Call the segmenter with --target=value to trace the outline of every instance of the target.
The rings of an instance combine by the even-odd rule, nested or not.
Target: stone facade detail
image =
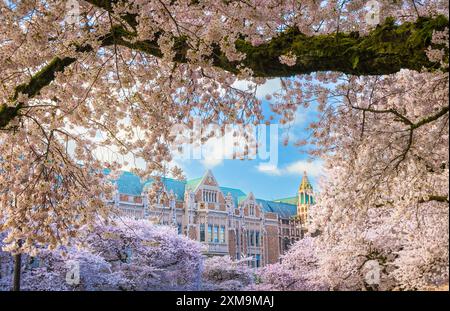
[[[138,219],[147,219],[154,223],[177,227],[178,233],[205,244],[205,254],[209,256],[220,255],[228,255],[236,259],[249,258],[249,266],[258,267],[279,261],[280,256],[288,249],[290,245],[301,238],[307,229],[308,209],[313,203],[313,190],[305,172],[297,196],[289,198],[271,201],[257,199],[251,192],[247,194],[238,189],[219,186],[217,180],[209,169],[203,177],[186,181],[180,181],[168,178],[162,178],[163,187],[157,200],[149,200],[148,190],[154,181],[152,179],[142,183],[138,177],[126,172],[117,180],[118,190],[112,202],[122,215]]]

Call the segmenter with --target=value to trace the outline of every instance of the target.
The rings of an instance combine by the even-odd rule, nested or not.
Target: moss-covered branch
[[[68,57],[62,59],[58,57],[55,57],[45,66],[31,77],[28,83],[21,84],[15,88],[15,92],[11,99],[13,106],[8,106],[5,104],[0,105],[0,129],[5,128],[9,123],[13,119],[19,115],[20,111],[23,107],[23,103],[17,101],[20,93],[30,98],[34,97],[42,88],[46,86],[52,81],[53,81],[57,72],[62,72],[65,68],[77,59]]]
[[[306,36],[294,30],[285,33],[262,46],[254,47],[244,41],[238,42],[238,50],[246,53],[247,57],[244,63],[254,71],[256,75],[266,77],[291,76],[297,74],[305,74],[320,71],[333,71],[356,75],[383,75],[397,72],[401,69],[410,69],[419,71],[423,68],[433,69],[438,68],[439,64],[430,62],[426,54],[426,50],[431,44],[432,35],[434,30],[444,30],[448,25],[448,19],[443,16],[433,18],[421,18],[414,23],[406,23],[396,26],[393,20],[388,20],[383,24],[378,26],[366,36],[360,36],[356,33],[346,33],[312,36]],[[279,63],[278,57],[290,51],[297,56],[297,65],[290,67]]]
[[[444,15],[433,18],[420,18],[415,22],[396,25],[393,20],[388,20],[365,36],[361,36],[357,33],[345,33],[307,36],[294,29],[290,29],[264,44],[257,46],[253,46],[244,39],[239,39],[236,43],[237,50],[246,54],[246,58],[242,63],[253,71],[256,77],[282,77],[321,71],[333,71],[356,75],[381,75],[394,73],[402,69],[420,70],[424,68],[432,70],[438,68],[439,64],[430,62],[427,57],[426,50],[430,46],[433,32],[443,30],[448,26],[448,20]],[[53,81],[56,74],[77,60],[71,57],[61,58],[55,57],[52,61],[33,76],[28,83],[17,86],[15,93],[11,100],[12,105],[6,105],[0,106],[0,129],[6,128],[10,122],[19,115],[23,105],[17,102],[18,94],[22,93],[30,97],[35,96],[44,87]],[[99,39],[102,46],[119,45],[143,52],[156,57],[161,57],[162,53],[157,43],[158,39],[163,33],[156,34],[154,40],[139,41],[131,40],[135,38],[136,33],[126,30],[122,25],[116,25],[111,29],[111,33]],[[237,73],[239,63],[229,61],[219,47],[215,46],[211,58],[213,65],[233,73]],[[175,37],[175,56],[174,61],[183,63],[188,62],[187,56],[188,46],[184,37]],[[296,65],[288,66],[280,63],[279,57],[289,52],[294,53],[297,57]],[[111,5],[109,1],[87,1],[107,10],[111,10]],[[136,17],[131,14],[125,14],[124,19],[133,29],[136,25]],[[81,52],[91,51],[92,47],[88,45],[77,48]]]
[[[28,82],[18,85],[15,89],[14,95],[10,98],[11,105],[4,104],[0,105],[0,129],[5,129],[12,120],[20,115],[21,111],[24,107],[24,104],[18,100],[20,94],[26,95],[28,98],[32,98],[40,92],[40,90],[51,83],[55,79],[56,73],[63,72],[65,68],[73,63],[78,59],[71,57],[66,57],[62,58],[58,57],[54,57],[50,62],[32,76]],[[77,52],[88,52],[92,51],[92,47],[89,45],[84,46],[78,47],[76,49]],[[101,40],[107,42],[109,37],[106,36]]]
[[[434,18],[421,17],[415,23],[404,23],[399,25],[392,19],[388,19],[365,36],[361,36],[356,32],[307,36],[295,29],[290,29],[264,44],[257,46],[253,46],[243,38],[236,42],[237,50],[245,54],[244,65],[253,70],[255,76],[262,77],[282,77],[321,71],[333,71],[356,75],[381,75],[394,73],[402,69],[420,70],[424,68],[433,69],[440,65],[427,60],[426,49],[430,47],[433,31],[443,31],[449,24],[448,18],[444,16],[438,16]],[[134,39],[137,34],[126,31],[123,27],[119,26],[114,29],[115,43],[159,57],[162,55],[157,43],[158,39],[162,32],[156,35],[154,40],[140,41],[131,43],[129,39]],[[214,65],[230,72],[238,72],[237,66],[241,63],[229,61],[219,47],[215,46],[210,57]],[[187,61],[187,53],[188,47],[184,38],[175,36],[175,61],[183,63]],[[119,0],[106,1],[101,0],[86,0],[91,4],[107,11],[113,11],[112,4]],[[279,57],[289,52],[294,53],[297,57],[297,65],[289,66],[280,63]],[[137,24],[137,16],[133,14],[124,14],[120,17],[134,29]]]
[[[393,20],[388,20],[383,24],[378,26],[366,36],[361,36],[357,33],[345,33],[311,36],[307,36],[292,28],[264,44],[257,46],[253,46],[242,38],[235,43],[238,51],[243,53],[247,56],[242,63],[247,67],[253,70],[255,77],[283,77],[320,71],[333,71],[356,75],[382,75],[394,73],[402,69],[422,70],[423,68],[432,69],[438,68],[439,64],[430,62],[426,54],[426,49],[430,46],[433,32],[445,29],[448,25],[448,19],[442,15],[435,18],[421,18],[414,23],[405,23],[397,26]],[[131,43],[129,39],[133,38],[134,34],[125,31],[121,28],[116,28],[116,43],[137,50],[159,57],[161,53],[157,44],[157,35],[155,40],[139,41]],[[238,71],[239,62],[230,62],[218,46],[215,46],[211,58],[213,65],[234,73]],[[174,61],[179,62],[187,62],[186,54],[188,47],[183,38],[175,38],[176,45],[175,49],[176,55]],[[288,66],[280,63],[279,57],[289,52],[297,56],[296,66]]]
[[[419,202],[420,203],[432,202],[433,201],[443,203],[449,203],[449,199],[448,196],[442,195],[430,195],[429,197],[420,199]]]

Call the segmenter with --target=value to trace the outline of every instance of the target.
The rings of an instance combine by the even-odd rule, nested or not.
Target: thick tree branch
[[[412,129],[415,129],[419,127],[434,121],[438,119],[443,116],[449,112],[449,106],[444,106],[446,107],[443,107],[435,114],[424,118],[416,123],[412,125]]]
[[[449,201],[448,196],[436,195],[430,195],[427,199],[423,198],[419,200],[419,203],[424,203],[434,201],[436,202],[449,203]]]
[[[261,45],[253,46],[244,39],[239,39],[236,43],[236,49],[247,56],[242,63],[253,71],[255,76],[262,77],[282,77],[321,71],[333,71],[356,75],[381,75],[394,73],[402,69],[410,69],[419,71],[423,68],[433,69],[438,68],[439,64],[430,62],[425,51],[431,43],[433,31],[441,31],[450,25],[446,16],[439,16],[435,18],[420,17],[415,23],[404,23],[398,26],[393,19],[387,19],[385,23],[378,26],[366,36],[360,37],[357,32],[307,36],[295,29],[289,29],[280,35]],[[158,39],[162,32],[158,33],[154,40],[140,41],[132,43],[128,41],[137,35],[120,27],[114,30],[118,33],[116,44],[123,45],[158,57],[162,54],[157,43]],[[238,72],[237,66],[242,62],[230,62],[218,46],[214,46],[214,52],[210,57],[213,65],[234,73]],[[187,62],[186,52],[188,47],[184,37],[173,37],[177,44],[175,48],[176,55],[174,61],[179,62]],[[279,63],[279,57],[289,52],[294,53],[297,57],[297,63],[294,67]],[[113,11],[112,4],[118,1],[86,0],[91,4],[110,12]],[[137,25],[136,16],[132,14],[127,14],[121,17],[133,28]]]
[[[379,75],[395,73],[403,68],[418,70],[425,68],[432,70],[438,68],[440,64],[429,62],[425,51],[431,43],[433,31],[442,30],[448,26],[448,19],[444,16],[439,16],[435,18],[420,18],[414,23],[405,23],[401,25],[395,25],[394,21],[389,20],[375,29],[366,36],[361,37],[356,33],[307,36],[294,29],[290,29],[260,46],[253,46],[244,39],[237,40],[236,49],[240,52],[245,53],[246,57],[242,62],[230,62],[218,46],[214,46],[210,59],[213,65],[236,74],[241,63],[253,70],[255,77],[282,77],[321,71],[333,71],[357,75]],[[20,115],[20,111],[24,106],[17,102],[19,92],[33,98],[41,89],[53,81],[56,73],[62,71],[77,59],[68,57],[62,59],[57,57],[32,77],[29,82],[18,86],[11,101],[12,105],[0,104],[0,129],[5,129],[12,120]],[[112,26],[111,33],[99,39],[101,46],[121,45],[157,57],[163,56],[158,44],[158,39],[164,34],[162,31],[156,34],[154,40],[135,41],[137,21],[136,14],[121,14],[120,18],[130,26],[133,30],[122,25]],[[185,36],[174,37],[175,62],[188,63],[187,53],[189,48]],[[279,57],[289,52],[294,53],[297,57],[297,63],[293,67],[279,63]],[[93,5],[112,12],[115,1],[87,0]],[[77,49],[82,52],[92,51],[92,47],[88,45]]]
[[[23,109],[23,103],[18,101],[19,94],[25,95],[29,98],[32,98],[39,93],[41,89],[48,85],[55,79],[56,73],[64,71],[64,69],[76,61],[78,59],[71,57],[64,57],[66,58],[55,57],[45,66],[32,76],[28,83],[21,84],[15,88],[15,92],[9,101],[13,104],[9,106],[5,104],[0,105],[0,129],[5,129],[12,120],[20,115],[20,110]],[[93,50],[90,45],[86,45],[84,46],[75,48],[77,52],[89,52]],[[101,38],[101,41],[109,45],[111,40],[110,35]]]
[[[430,196],[420,198],[417,202],[421,204],[429,202],[449,203],[449,201],[448,196],[442,195],[428,195]],[[395,201],[389,200],[385,202],[387,203],[385,205],[384,203],[380,204],[376,204],[375,207],[379,208],[380,207],[386,206],[387,204],[392,205],[396,202]]]
[[[15,93],[11,99],[11,101],[16,104],[13,106],[8,106],[4,104],[0,106],[0,129],[4,128],[14,118],[19,115],[20,111],[23,107],[23,102],[16,102],[20,93],[31,98],[35,96],[42,88],[46,86],[52,81],[53,81],[57,72],[62,72],[62,70],[77,60],[75,58],[67,57],[62,59],[56,56],[52,61],[32,76],[29,82],[20,85],[15,88]]]
[[[236,44],[236,50],[247,55],[242,62],[230,62],[218,46],[214,46],[210,59],[213,65],[233,73],[238,73],[238,65],[242,64],[253,70],[255,77],[283,77],[322,71],[333,71],[356,75],[382,75],[395,73],[402,69],[421,70],[425,68],[433,70],[439,68],[440,64],[430,62],[426,54],[426,49],[430,46],[433,30],[442,30],[448,26],[448,19],[443,16],[433,18],[421,18],[414,23],[406,23],[396,26],[393,20],[389,20],[375,29],[366,36],[360,37],[357,32],[311,36],[307,36],[294,29],[290,29],[264,44],[253,46],[244,39],[237,39]],[[119,26],[114,29],[116,44],[144,52],[161,58],[162,54],[157,42],[162,33],[157,33],[154,40],[134,41],[136,34]],[[184,63],[188,62],[187,56],[188,46],[184,37],[174,37],[175,43],[175,54],[174,61]],[[293,66],[288,66],[280,63],[279,57],[289,52],[297,55],[297,63]]]

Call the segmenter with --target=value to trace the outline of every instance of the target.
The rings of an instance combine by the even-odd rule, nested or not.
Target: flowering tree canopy
[[[369,9],[363,0],[294,1],[256,0],[241,1],[189,0],[159,0],[81,1],[4,1],[0,3],[0,212],[0,230],[7,230],[6,248],[11,251],[32,251],[38,245],[56,246],[70,240],[83,225],[93,228],[98,218],[109,214],[103,199],[110,197],[112,189],[102,172],[105,167],[117,170],[126,155],[144,160],[147,166],[142,175],[165,171],[165,164],[171,160],[170,146],[174,139],[171,129],[176,123],[191,127],[197,118],[204,124],[215,123],[254,124],[266,121],[255,90],[269,78],[280,77],[282,88],[267,97],[273,110],[281,115],[281,123],[292,121],[297,110],[316,102],[321,120],[310,124],[311,140],[295,142],[300,146],[307,143],[312,155],[325,158],[330,178],[324,185],[314,222],[324,244],[330,246],[323,260],[331,270],[329,286],[339,288],[345,279],[349,287],[362,285],[359,271],[360,261],[344,261],[347,255],[358,253],[359,258],[376,258],[411,273],[412,281],[396,279],[404,287],[423,287],[420,270],[432,275],[448,266],[448,255],[437,237],[448,236],[448,226],[442,220],[448,219],[448,23],[448,1],[432,0],[370,1],[378,4]],[[107,161],[99,155],[107,149],[115,155]],[[245,88],[235,87],[239,79],[248,82]],[[426,251],[427,256],[412,259],[411,255]],[[414,239],[420,229],[426,236]],[[386,241],[387,249],[378,247]]]
[[[202,279],[202,290],[243,290],[250,286],[254,283],[254,272],[248,263],[250,258],[245,258],[238,260],[234,260],[227,256],[216,256],[205,259],[203,266]]]
[[[264,267],[258,272],[258,281],[254,288],[258,290],[280,290],[284,291],[289,290],[305,291],[320,290],[324,290],[328,289],[318,269],[318,259],[321,255],[319,248],[315,245],[316,240],[308,236],[298,241],[292,245],[289,251],[282,258],[281,263],[272,264]]]
[[[311,153],[323,157],[326,167],[320,193],[316,198],[317,204],[310,210],[311,224],[309,230],[317,236],[311,250],[318,254],[316,263],[308,268],[316,271],[314,280],[330,289],[426,289],[448,284],[449,271],[448,234],[449,170],[448,147],[448,72],[416,72],[402,69],[398,74],[382,77],[356,77],[336,78],[333,74],[320,76],[324,84],[317,83],[313,85],[306,79],[294,82],[300,87],[309,86],[308,95],[317,99],[320,120],[311,124],[311,142],[315,147]],[[308,252],[298,253],[302,244],[294,246],[288,258],[306,259]],[[448,45],[448,32],[435,35],[435,39]],[[443,54],[430,49],[429,57],[443,58]],[[310,284],[309,272],[303,271],[304,286]],[[377,273],[376,281],[367,279],[372,273]],[[376,265],[376,272],[367,266]],[[289,261],[283,266],[290,268]],[[332,89],[327,84],[333,82]]]
[[[54,250],[40,249],[34,257],[29,257],[24,262],[23,284],[22,288],[26,290],[152,290],[197,289],[200,285],[202,260],[201,247],[199,243],[177,234],[176,228],[154,225],[147,221],[137,221],[129,219],[124,219],[113,224],[96,226],[94,231],[83,238],[82,247],[59,247]],[[0,289],[8,290],[11,285],[12,256],[6,252],[0,251]]]
[[[120,271],[121,281],[120,288],[124,290],[153,290],[176,289],[194,289],[201,277],[202,249],[201,244],[177,233],[177,229],[153,224],[147,220],[131,220],[127,219],[110,225],[97,227],[92,234],[88,236],[87,241],[90,250],[95,253],[99,253],[105,260],[111,264],[114,271]]]

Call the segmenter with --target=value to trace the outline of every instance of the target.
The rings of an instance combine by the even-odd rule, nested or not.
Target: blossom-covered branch
[[[406,22],[399,24],[391,17],[366,34],[361,35],[357,32],[339,32],[316,35],[307,35],[292,26],[255,46],[243,36],[238,35],[235,41],[227,44],[233,44],[236,52],[243,56],[235,60],[229,58],[218,42],[212,43],[209,48],[211,52],[202,58],[203,62],[225,70],[237,75],[243,67],[250,69],[254,77],[284,77],[321,71],[332,71],[355,75],[383,75],[397,72],[401,69],[410,69],[419,71],[424,68],[435,69],[440,65],[428,59],[426,52],[431,43],[433,32],[443,30],[449,25],[447,16],[442,15],[435,17],[422,17],[414,22]],[[123,13],[118,15],[118,21],[110,26],[110,32],[97,38],[100,46],[122,46],[160,58],[165,55],[160,45],[160,40],[166,37],[174,43],[170,50],[173,54],[172,61],[182,63],[192,62],[189,54],[198,49],[199,41],[194,46],[188,34],[173,35],[161,29],[153,30],[152,40],[139,40],[143,35],[138,32],[139,24],[137,14]],[[32,97],[53,80],[55,74],[76,61],[73,57],[60,58],[56,56],[44,69],[33,75],[28,83],[22,84],[15,89],[14,101],[19,93]],[[4,103],[0,107],[0,129],[6,128],[10,121],[19,115],[23,105],[20,103],[8,106]],[[88,2],[113,14],[117,1],[102,1],[88,0]],[[291,64],[278,61],[288,54],[292,55],[296,61]],[[93,51],[89,44],[75,49],[79,52]]]
[[[239,73],[239,65],[250,68],[256,77],[282,77],[321,71],[334,71],[356,75],[380,75],[394,73],[402,69],[420,70],[424,68],[438,68],[438,65],[427,59],[426,50],[431,43],[433,31],[442,31],[449,25],[448,18],[442,15],[432,18],[421,17],[416,22],[406,22],[399,25],[393,18],[389,18],[366,35],[361,35],[357,32],[339,32],[323,35],[305,35],[296,27],[288,28],[272,38],[255,46],[244,38],[238,38],[235,42],[235,47],[237,51],[244,54],[242,62],[229,60],[218,44],[212,47],[213,52],[205,61],[210,61],[213,65],[234,73]],[[163,55],[158,43],[159,38],[166,35],[162,30],[155,31],[154,40],[135,40],[138,36],[137,31],[128,31],[122,26],[118,26],[113,31],[114,43],[145,52],[158,57]],[[190,47],[185,36],[171,38],[175,41],[174,50],[175,56],[173,60],[177,62],[185,62],[189,61],[187,54]],[[279,58],[287,53],[292,53],[298,61],[292,66],[279,63]],[[113,13],[112,2],[89,0],[87,2]],[[137,28],[136,15],[126,14],[121,17],[129,24]]]

